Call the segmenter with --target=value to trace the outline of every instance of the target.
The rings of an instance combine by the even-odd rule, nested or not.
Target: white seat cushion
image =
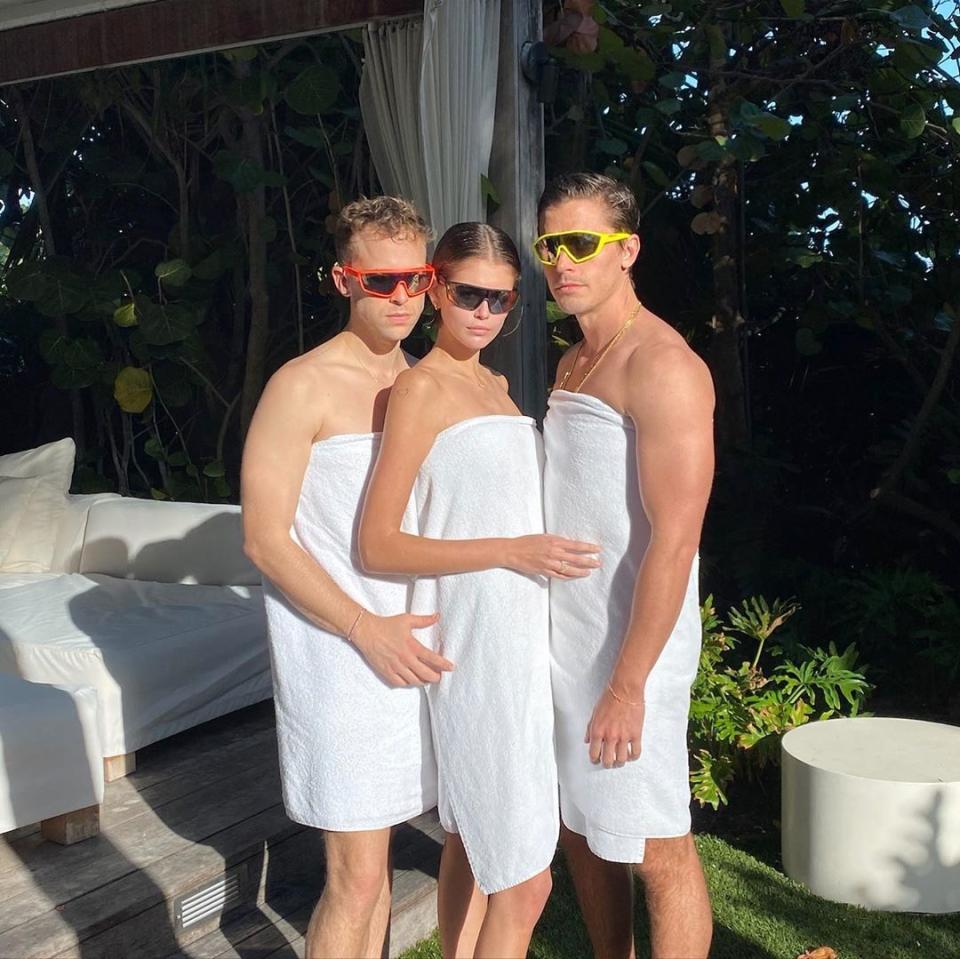
[[[14,676],[0,674],[0,833],[103,802],[103,767],[97,727],[97,694],[91,687],[57,686],[31,683]]]
[[[227,587],[144,582],[93,574],[66,574],[27,582],[0,592],[0,671],[17,674],[37,682],[93,685],[100,697],[100,737],[104,756],[122,754],[272,695],[261,588],[257,587]]]

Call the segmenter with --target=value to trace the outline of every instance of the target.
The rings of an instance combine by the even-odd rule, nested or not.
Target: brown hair
[[[437,273],[442,275],[446,268],[470,258],[476,257],[505,261],[520,275],[520,258],[514,242],[505,231],[485,223],[470,221],[451,226],[443,235],[437,245],[432,261]]]
[[[547,184],[540,198],[537,211],[538,229],[542,229],[543,219],[547,210],[554,205],[568,200],[597,198],[602,200],[609,209],[614,227],[616,232],[636,233],[639,227],[639,211],[635,196],[628,186],[602,174],[582,172],[560,175]]]
[[[426,242],[431,238],[431,231],[423,218],[409,200],[389,195],[369,198],[362,197],[344,206],[338,216],[334,234],[336,254],[339,262],[348,263],[351,252],[352,239],[362,230],[371,229],[379,236],[402,239],[411,238],[421,238]]]

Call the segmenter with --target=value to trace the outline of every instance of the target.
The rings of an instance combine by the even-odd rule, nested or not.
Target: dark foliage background
[[[925,0],[679,0],[647,2],[545,3],[546,36],[561,67],[558,97],[545,109],[548,175],[568,169],[598,169],[631,183],[643,212],[644,249],[635,278],[645,303],[678,327],[712,367],[717,387],[719,471],[703,549],[705,582],[721,612],[751,595],[797,597],[801,606],[762,653],[777,662],[809,660],[809,648],[855,644],[875,686],[875,707],[960,721],[960,618],[956,559],[960,542],[960,398],[956,370],[960,301],[958,21],[950,4]],[[285,360],[339,330],[344,316],[330,292],[331,221],[343,202],[378,189],[356,103],[362,50],[356,34],[344,33],[0,88],[0,450],[24,448],[70,433],[79,445],[75,490],[110,488],[134,495],[179,499],[235,499],[242,438],[266,377]],[[573,322],[552,310],[552,362],[577,335]]]

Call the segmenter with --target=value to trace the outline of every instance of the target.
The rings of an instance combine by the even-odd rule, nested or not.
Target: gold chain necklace
[[[639,301],[637,305],[623,324],[596,356],[584,375],[575,389],[570,390],[570,392],[579,393],[591,375],[606,355],[628,330],[638,315],[642,305]],[[573,362],[565,374],[557,389],[564,389],[579,359],[584,341],[581,339]]]
[[[361,366],[368,375],[381,387],[388,385],[380,378],[367,366],[358,348],[354,348],[351,339],[351,350]],[[397,375],[403,370],[391,371],[393,374],[393,380],[395,380]]]

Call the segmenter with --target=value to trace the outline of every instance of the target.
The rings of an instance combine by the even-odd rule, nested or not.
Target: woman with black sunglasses
[[[598,547],[544,534],[541,485],[542,448],[535,421],[521,414],[509,396],[505,378],[480,365],[480,352],[500,331],[518,299],[519,259],[515,245],[503,231],[482,223],[461,223],[449,229],[438,243],[433,262],[437,280],[428,292],[439,317],[436,345],[416,367],[399,375],[391,394],[379,456],[368,490],[359,535],[362,562],[369,571],[417,576],[412,607],[441,611],[433,642],[456,667],[427,689],[439,772],[439,813],[447,836],[441,868],[442,873],[467,859],[477,884],[470,910],[456,914],[458,900],[442,895],[438,904],[444,956],[523,956],[550,889],[550,871],[559,829],[548,641],[548,576],[569,579],[586,576],[598,565]],[[419,536],[401,531],[401,520],[412,491],[417,508]]]

